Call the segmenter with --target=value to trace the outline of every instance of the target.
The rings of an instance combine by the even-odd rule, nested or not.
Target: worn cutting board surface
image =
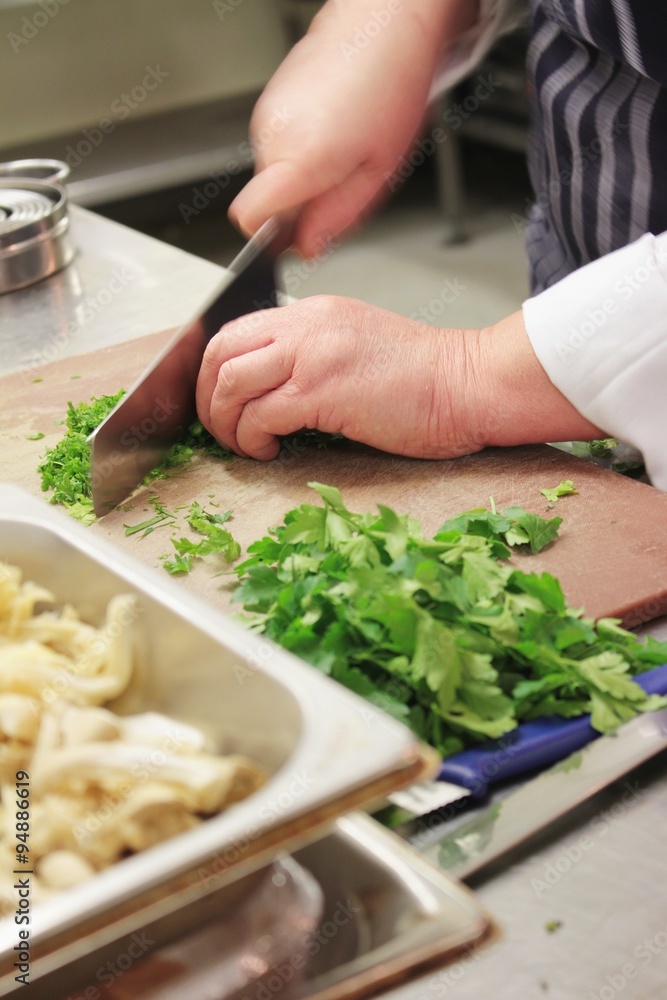
[[[513,503],[543,515],[563,517],[559,540],[537,556],[514,555],[513,561],[527,571],[549,571],[559,578],[571,606],[584,607],[591,616],[616,615],[631,627],[667,613],[667,494],[544,446],[491,450],[455,461],[429,462],[388,456],[360,446],[341,444],[321,450],[310,446],[266,464],[239,458],[224,462],[208,459],[196,460],[185,471],[135,494],[132,510],[115,510],[87,530],[108,538],[144,562],[160,567],[159,555],[172,552],[170,528],[159,528],[146,537],[124,535],[123,524],[136,524],[154,514],[146,499],[155,493],[170,510],[195,500],[235,511],[229,526],[243,547],[281,521],[286,511],[306,501],[320,502],[306,485],[312,480],[338,487],[351,510],[371,510],[380,502],[420,519],[425,533],[434,533],[445,519],[472,507],[487,506],[491,495],[500,509]],[[43,498],[36,467],[47,446],[57,443],[64,429],[53,422],[65,416],[67,401],[78,402],[129,387],[169,334],[163,333],[75,358],[63,359],[32,372],[16,373],[0,379],[0,450],[2,454],[2,477]],[[213,575],[224,567],[209,560],[181,579],[183,585],[221,608],[229,608],[230,579]],[[561,499],[551,512],[538,488],[555,486],[564,479],[573,479],[581,493]],[[36,431],[46,436],[38,441],[27,440]],[[190,534],[185,522],[177,534]]]

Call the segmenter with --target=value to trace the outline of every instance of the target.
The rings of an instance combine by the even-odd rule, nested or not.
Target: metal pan
[[[337,821],[332,834],[243,881],[249,893],[239,898],[240,883],[223,888],[198,906],[202,927],[165,945],[165,937],[175,929],[161,922],[141,932],[145,953],[128,966],[127,956],[137,955],[136,937],[118,943],[116,951],[86,955],[73,969],[61,970],[46,983],[49,997],[96,996],[102,985],[108,1000],[296,1000],[337,1000],[341,997],[359,998],[397,981],[428,965],[475,961],[474,949],[489,939],[496,928],[471,892],[425,863],[400,840],[364,815],[352,814]],[[33,995],[30,987],[20,995],[29,1000]],[[218,916],[233,907],[234,917]],[[435,982],[442,993],[443,981],[436,977]]]

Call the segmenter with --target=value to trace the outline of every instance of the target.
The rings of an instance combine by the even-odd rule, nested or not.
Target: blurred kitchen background
[[[66,160],[72,169],[69,190],[71,201],[196,255],[225,265],[243,243],[226,218],[227,206],[252,171],[252,152],[247,140],[249,116],[259,92],[321,5],[313,0],[45,0],[0,0],[0,30],[5,52],[0,64],[1,161],[36,156]],[[527,33],[521,28],[501,40],[474,75],[440,100],[406,180],[363,229],[320,261],[285,260],[284,287],[298,297],[325,292],[349,295],[443,326],[482,326],[515,310],[529,292],[522,230],[531,195],[525,163],[528,105],[524,68]],[[493,81],[486,98],[474,97],[480,76]],[[427,140],[435,128],[444,130],[445,138],[429,145]]]

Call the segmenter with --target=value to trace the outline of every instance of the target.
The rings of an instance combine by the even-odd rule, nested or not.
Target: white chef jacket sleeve
[[[647,471],[654,485],[667,492],[667,232],[659,236],[647,234],[635,242],[585,266],[523,304],[523,313],[531,344],[551,381],[580,413],[605,432],[637,447],[643,454]]]
[[[454,86],[472,72],[491,47],[497,37],[517,26],[526,17],[527,0],[480,0],[480,15],[475,25],[468,31],[461,35],[443,58],[436,72],[430,94],[430,100],[434,100],[446,90]]]

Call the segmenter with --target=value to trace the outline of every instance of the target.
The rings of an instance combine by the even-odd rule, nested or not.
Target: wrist
[[[483,413],[481,420],[486,446],[507,446],[551,441],[588,440],[605,436],[605,431],[593,424],[577,410],[551,381],[538,359],[527,334],[522,310],[499,322],[480,331],[478,353]]]

